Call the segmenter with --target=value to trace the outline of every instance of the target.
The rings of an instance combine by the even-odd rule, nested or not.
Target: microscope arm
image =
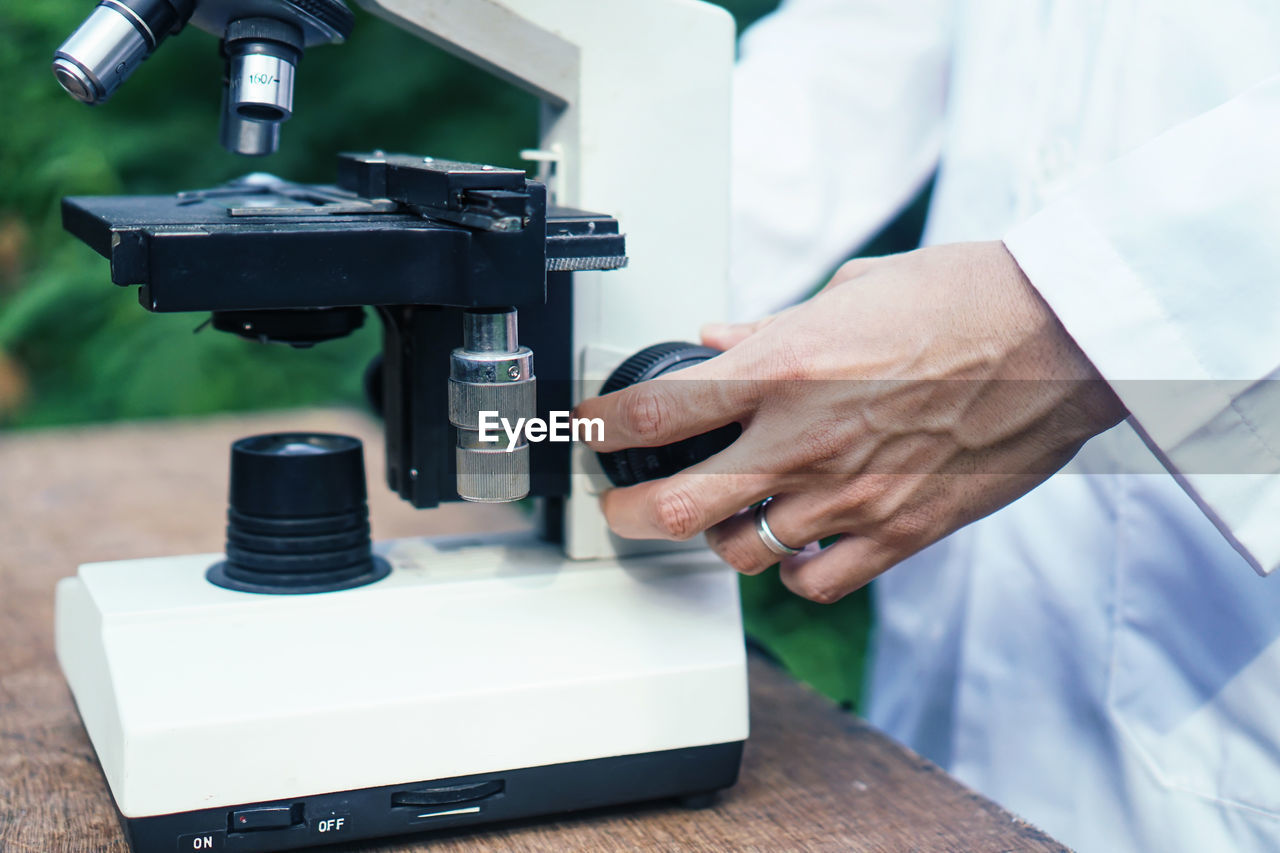
[[[468,0],[464,3],[441,3],[434,0],[357,0],[366,10],[498,77],[526,89],[556,108],[562,108],[577,99],[580,70],[578,46],[519,13],[511,4],[492,0]]]
[[[701,323],[728,318],[730,96],[735,47],[735,22],[723,8],[692,0],[361,0],[360,5],[399,27],[541,95],[544,101],[538,154],[549,196],[556,204],[608,212],[626,225],[630,265],[602,282],[592,273],[575,276],[572,310],[571,361],[574,401],[593,390],[624,358],[658,341],[696,340]],[[599,478],[584,455],[575,455],[564,517],[565,552],[581,560],[652,550],[652,543],[631,543],[611,536],[598,508]]]

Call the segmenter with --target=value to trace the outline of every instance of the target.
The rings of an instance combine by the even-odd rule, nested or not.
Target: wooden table
[[[228,443],[238,436],[280,429],[312,429],[357,434],[366,440],[374,534],[381,538],[470,529],[520,529],[528,522],[511,506],[451,506],[419,514],[380,485],[382,443],[375,424],[356,414],[327,410],[0,435],[0,851],[126,851],[107,789],[56,663],[53,648],[53,590],[57,578],[73,573],[80,562],[221,550]],[[615,809],[434,838],[359,845],[360,850],[729,850],[1063,850],[1061,846],[760,659],[751,661],[752,729],[740,783],[711,808],[693,811],[667,804]]]

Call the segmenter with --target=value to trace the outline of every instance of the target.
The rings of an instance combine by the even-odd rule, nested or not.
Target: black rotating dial
[[[596,454],[610,482],[615,486],[622,487],[669,476],[706,459],[727,448],[741,433],[740,424],[731,423],[709,432],[665,446],[629,448],[621,451]],[[611,374],[601,388],[602,395],[701,363],[720,354],[715,349],[685,342],[669,342],[651,346],[628,358]]]

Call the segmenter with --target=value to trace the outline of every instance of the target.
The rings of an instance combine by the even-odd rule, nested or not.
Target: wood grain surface
[[[0,852],[127,851],[106,787],[53,655],[53,585],[81,562],[221,550],[229,441],[244,435],[281,429],[324,430],[359,435],[366,441],[374,535],[381,538],[472,530],[518,530],[528,523],[514,507],[452,505],[422,514],[392,496],[381,484],[381,443],[376,425],[358,414],[325,410],[0,435]],[[688,810],[669,803],[614,809],[440,836],[420,836],[326,850],[406,851],[725,850],[971,851],[1062,850],[1061,846],[758,658],[751,666],[752,731],[739,784],[708,809]]]

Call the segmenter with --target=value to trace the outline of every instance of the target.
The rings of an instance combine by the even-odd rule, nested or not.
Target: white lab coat
[[[1280,566],[1280,304],[1280,5],[1266,0],[791,0],[744,35],[735,100],[735,314],[749,319],[794,301],[901,208],[939,167],[925,242],[1004,238],[1023,270],[1132,412],[1131,420],[1091,442],[1068,468],[1018,502],[940,543],[878,580],[876,650],[868,711],[872,721],[1068,844],[1083,850],[1280,850],[1280,579],[1259,578]]]

